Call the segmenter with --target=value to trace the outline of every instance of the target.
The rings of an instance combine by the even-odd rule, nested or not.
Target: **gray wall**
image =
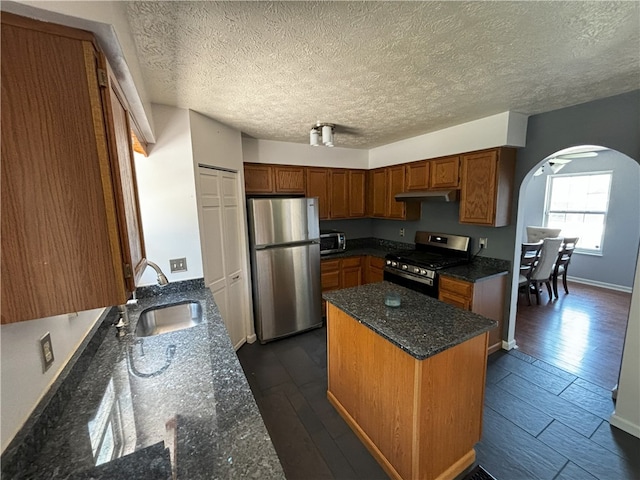
[[[610,201],[605,234],[602,246],[602,256],[575,253],[572,259],[569,276],[631,288],[635,271],[635,262],[630,261],[635,258],[640,237],[640,167],[637,162],[624,155],[614,151],[599,152],[598,157],[577,159],[568,164],[561,170],[562,174],[589,172],[609,170],[613,172]],[[543,219],[547,175],[543,174],[530,180],[525,188],[523,225],[542,225]]]

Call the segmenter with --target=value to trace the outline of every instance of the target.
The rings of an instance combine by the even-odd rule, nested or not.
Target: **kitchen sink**
[[[201,323],[203,315],[202,307],[199,302],[187,300],[177,303],[148,308],[141,313],[135,331],[135,337],[147,337],[190,328]]]

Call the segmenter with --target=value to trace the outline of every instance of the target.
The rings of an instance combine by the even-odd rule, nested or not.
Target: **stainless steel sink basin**
[[[135,330],[135,337],[146,337],[186,329],[197,325],[201,323],[203,314],[201,304],[196,301],[185,301],[177,303],[148,308],[141,313]]]

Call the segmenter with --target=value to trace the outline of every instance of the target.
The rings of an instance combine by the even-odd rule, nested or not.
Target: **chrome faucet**
[[[156,271],[157,275],[157,281],[159,285],[160,286],[164,286],[168,284],[169,282],[167,278],[158,265],[153,262],[147,260],[147,266],[150,266]]]

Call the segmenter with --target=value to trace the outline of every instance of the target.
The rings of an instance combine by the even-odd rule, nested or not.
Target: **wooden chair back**
[[[530,278],[532,272],[538,260],[539,256],[543,244],[542,240],[534,243],[523,243],[522,245],[520,261],[520,274],[526,277],[527,279]]]

